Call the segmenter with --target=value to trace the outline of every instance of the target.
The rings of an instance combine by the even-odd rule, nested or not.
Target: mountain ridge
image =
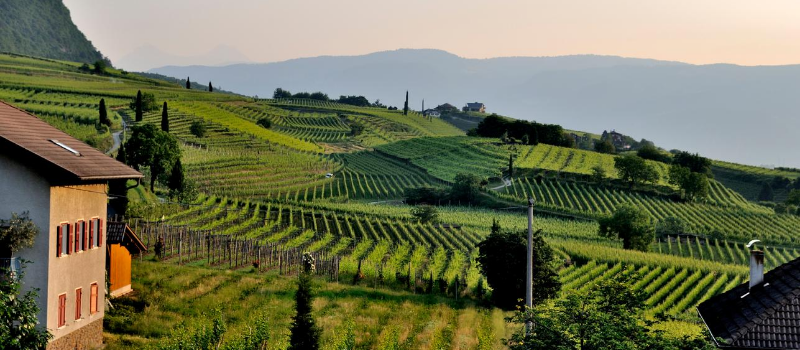
[[[520,119],[560,124],[569,129],[599,133],[605,130],[616,129],[637,138],[647,138],[668,149],[675,148],[703,154],[713,158],[751,165],[773,164],[800,167],[800,157],[792,153],[792,130],[800,130],[800,121],[793,117],[800,106],[792,91],[800,91],[800,65],[774,66],[744,66],[729,64],[697,65],[671,61],[592,55],[520,58],[467,59],[439,50],[402,49],[357,56],[312,57],[265,64],[249,64],[218,67],[164,67],[152,70],[161,74],[182,77],[189,76],[200,81],[211,80],[239,93],[269,97],[277,86],[292,91],[322,91],[334,97],[341,95],[362,95],[389,105],[402,106],[406,89],[410,91],[410,108],[419,110],[423,98],[429,108],[446,102],[460,106],[467,102],[484,102],[489,113],[494,112]],[[746,138],[746,143],[734,142]]]

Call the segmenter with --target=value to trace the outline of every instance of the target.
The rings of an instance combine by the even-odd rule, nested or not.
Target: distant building
[[[441,113],[438,110],[434,109],[428,109],[423,111],[423,115],[426,116],[434,117],[438,118],[441,117]]]
[[[614,146],[618,150],[627,150],[631,149],[631,145],[626,141],[626,136],[620,133],[619,133],[612,129],[611,132],[604,131],[601,138],[603,140],[609,140]]]
[[[590,138],[587,134],[580,135],[576,133],[569,133],[570,137],[574,139],[576,145],[581,143],[582,142],[587,142],[591,139]]]
[[[440,105],[435,108],[438,111],[442,113],[454,112],[458,112],[461,110],[460,109],[451,104],[447,103]]]
[[[697,311],[717,346],[724,349],[800,349],[800,273],[800,258],[779,266],[764,275],[764,252],[752,249],[750,259],[750,278],[748,283],[743,283],[723,293],[710,298],[699,305]]]
[[[107,216],[108,182],[142,178],[142,174],[59,130],[36,117],[7,104],[0,102],[0,198],[0,215],[26,212],[40,231],[31,247],[0,258],[7,265],[14,265],[21,259],[29,261],[22,283],[25,290],[38,289],[38,322],[54,336],[47,349],[86,349],[102,347],[106,278],[105,274],[106,254],[105,220]]]
[[[461,109],[465,112],[474,112],[485,113],[485,106],[483,103],[475,102],[473,103],[468,103]]]

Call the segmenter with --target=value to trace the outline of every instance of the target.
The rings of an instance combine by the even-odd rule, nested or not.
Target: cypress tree
[[[135,105],[135,121],[137,122],[141,122],[143,118],[142,96],[141,90],[138,90]]]
[[[110,127],[111,126],[111,122],[109,118],[108,119],[107,111],[104,99],[101,98],[99,105],[99,122]]]
[[[185,181],[185,177],[183,168],[180,159],[177,159],[173,166],[167,183],[168,187],[172,193],[176,193],[181,191],[184,187]]]
[[[408,108],[409,110],[408,103],[408,92],[407,90],[403,111],[403,113],[405,117],[408,113]]]
[[[310,258],[310,254],[304,256],[304,267],[299,277],[298,284],[298,289],[295,295],[296,307],[296,314],[293,318],[291,328],[290,343],[289,350],[315,350],[319,349],[319,339],[322,331],[317,327],[311,314],[313,302],[312,278],[313,272],[313,261],[305,261],[306,259]]]
[[[186,89],[191,89],[191,83],[189,77],[187,77],[186,84]]]
[[[165,101],[163,105],[162,115],[161,126],[162,131],[167,132],[169,132],[169,124],[168,115],[167,102]]]
[[[208,89],[209,92],[213,92],[213,87],[211,82],[209,82]]]

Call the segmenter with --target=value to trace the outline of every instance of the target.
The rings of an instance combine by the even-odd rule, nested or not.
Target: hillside
[[[771,207],[749,200],[726,182],[732,175],[711,180],[708,198],[686,201],[666,179],[667,164],[648,161],[660,178],[651,185],[631,186],[622,183],[614,168],[615,155],[547,145],[506,144],[495,138],[470,137],[450,123],[413,113],[305,99],[256,99],[237,95],[203,91],[112,69],[103,74],[84,73],[78,63],[0,55],[0,99],[26,110],[104,151],[111,147],[112,133],[122,130],[124,125],[161,124],[161,109],[145,112],[141,122],[134,122],[129,104],[139,90],[154,94],[157,106],[167,101],[171,134],[179,141],[184,170],[200,191],[197,198],[186,203],[160,202],[142,187],[130,190],[129,222],[149,248],[161,237],[166,240],[163,262],[137,263],[134,288],[167,304],[167,314],[156,308],[134,308],[109,329],[110,348],[131,348],[169,338],[165,330],[181,320],[196,320],[198,316],[192,305],[210,307],[223,302],[241,302],[243,307],[281,307],[271,333],[282,343],[287,333],[285,299],[302,251],[315,254],[323,298],[315,309],[328,337],[343,321],[332,316],[341,308],[358,309],[354,315],[379,325],[356,323],[357,345],[370,348],[395,335],[383,325],[387,317],[404,319],[399,337],[413,348],[435,337],[447,348],[458,348],[455,342],[479,343],[476,334],[452,335],[477,326],[494,329],[496,341],[511,329],[499,323],[504,313],[494,308],[478,315],[473,307],[485,297],[488,286],[476,261],[478,244],[488,235],[495,220],[505,229],[522,230],[528,226],[523,207],[527,196],[536,198],[534,226],[555,250],[557,270],[565,292],[584,290],[596,282],[627,275],[646,297],[647,317],[670,316],[664,327],[672,336],[700,332],[694,305],[747,280],[745,242],[755,237],[762,240],[768,269],[800,256],[800,215],[777,214]],[[683,231],[660,237],[644,252],[623,249],[621,241],[598,236],[598,220],[628,202],[646,210],[655,224],[675,216],[687,224]],[[447,189],[461,173],[473,174],[489,183],[481,192],[482,203],[438,202],[439,223],[423,223],[413,218],[410,205],[401,204],[408,188],[428,187]],[[713,169],[736,171],[741,181],[761,180],[780,175],[795,179],[796,172],[738,165],[716,161]],[[113,118],[112,128],[97,127],[98,99],[104,98]],[[515,159],[515,178],[508,182],[501,181],[510,157]],[[165,285],[157,281],[154,270],[179,277]],[[191,285],[191,293],[174,295],[158,288],[178,289]],[[234,327],[242,327],[241,309],[231,310]],[[590,177],[597,166],[607,173],[600,183]],[[410,308],[423,314],[406,320],[401,310]],[[205,134],[197,136],[190,125],[205,125]],[[155,195],[167,197],[167,188],[157,185]],[[418,339],[404,335],[408,328],[422,334]],[[141,321],[134,327],[125,326],[125,317]],[[381,300],[374,310],[363,306],[373,299]],[[443,320],[458,326],[447,329]]]
[[[152,71],[171,76],[218,81],[227,88],[245,94],[269,98],[276,87],[297,91],[323,91],[332,96],[361,94],[389,105],[402,106],[405,91],[410,90],[410,108],[420,109],[422,100],[431,107],[448,102],[460,108],[467,102],[479,101],[486,104],[489,111],[522,119],[559,124],[566,128],[596,133],[614,129],[638,139],[647,138],[668,149],[674,148],[703,154],[716,159],[745,164],[800,167],[800,157],[793,153],[792,130],[800,130],[800,122],[795,116],[800,104],[792,92],[800,89],[800,65],[779,66],[693,65],[673,62],[605,56],[517,57],[482,59],[466,59],[439,50],[397,50],[358,56],[325,56],[262,64],[242,64],[219,67],[190,66],[157,68]],[[746,148],[738,140],[748,140]]]
[[[73,23],[68,10],[61,0],[3,0],[0,4],[0,52],[10,53],[86,63],[90,63],[105,59],[102,55]]]

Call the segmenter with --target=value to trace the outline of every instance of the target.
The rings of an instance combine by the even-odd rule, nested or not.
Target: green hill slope
[[[33,56],[88,63],[103,59],[102,55],[75,25],[71,19],[69,11],[60,0],[3,0],[0,5],[0,52],[5,52]]]

